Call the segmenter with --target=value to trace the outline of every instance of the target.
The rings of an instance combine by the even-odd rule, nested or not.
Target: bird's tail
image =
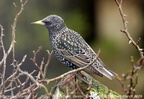
[[[105,67],[101,67],[97,69],[99,72],[111,80],[113,80],[116,76],[117,74],[109,70]]]
[[[117,74],[108,69],[107,68],[103,62],[99,59],[91,66],[94,66],[92,67],[96,69],[94,70],[98,70],[97,71],[111,80],[113,80],[117,75]]]

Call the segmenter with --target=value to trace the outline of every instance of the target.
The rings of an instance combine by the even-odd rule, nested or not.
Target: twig
[[[21,5],[21,9],[20,10],[16,15],[14,19],[14,21],[12,27],[12,40],[9,48],[7,52],[5,50],[3,43],[3,38],[2,40],[3,34],[3,27],[1,26],[0,25],[1,29],[1,43],[3,51],[3,57],[1,61],[0,60],[0,65],[1,67],[3,63],[4,64],[3,67],[2,78],[3,76],[2,80],[2,84],[1,82],[2,88],[2,94],[4,94],[5,86],[5,82],[4,84],[5,79],[6,67],[6,60],[8,56],[12,51],[13,53],[13,62],[14,64],[15,56],[14,48],[15,46],[15,33],[16,29],[17,21],[22,12],[24,8],[25,3],[26,5],[27,0],[23,3],[22,0],[20,0]]]
[[[0,87],[2,87],[1,90],[3,95],[5,87],[5,82],[4,84],[5,79],[6,67],[6,60],[3,61],[3,68],[2,73],[1,77],[2,75],[1,83]],[[0,40],[1,46],[3,53],[4,56],[6,53],[3,41],[4,32],[3,31],[4,29],[2,25],[0,25],[1,31],[1,35]],[[1,62],[0,64],[0,68],[2,66]]]
[[[21,2],[20,1],[21,5],[21,9],[20,10],[16,15],[14,19],[14,21],[12,27],[12,40],[10,46],[8,50],[4,55],[2,60],[0,62],[0,67],[4,61],[5,59],[6,61],[6,59],[10,53],[13,49],[16,41],[15,40],[15,34],[17,22],[19,17],[23,11],[24,9],[24,7],[27,2],[27,0],[23,3],[22,0],[20,0]],[[13,58],[14,58],[14,57],[13,56]]]
[[[35,60],[31,58],[31,59],[34,64],[38,69],[39,71],[39,75],[38,73],[37,79],[39,79],[39,77],[41,74],[42,78],[44,78],[44,74],[43,73],[42,68],[39,67]],[[44,61],[40,62],[43,63],[43,62]],[[41,64],[41,66],[42,66],[42,65]]]
[[[2,25],[0,24],[1,33],[0,36],[0,50],[2,47],[3,54],[7,53],[5,51],[5,49],[3,41],[4,33],[4,29]],[[0,66],[1,68],[1,63]]]
[[[73,81],[73,82],[76,86],[77,90],[80,92],[84,99],[87,99],[86,95],[84,94],[77,82]]]
[[[127,23],[128,23],[125,18],[126,16],[123,11],[122,6],[122,1],[124,0],[120,0],[120,2],[117,0],[115,0],[116,3],[119,8],[119,11],[123,22],[124,28],[124,30],[119,30],[124,33],[125,33],[129,41],[129,44],[132,44],[138,51],[142,59],[143,57],[144,59],[143,53],[143,49],[139,47],[139,46],[133,39],[128,31],[128,28]]]
[[[48,56],[47,62],[44,67],[44,78],[45,78],[47,70],[48,70],[48,68],[51,58],[53,51],[49,52],[49,50],[47,50]]]
[[[140,61],[139,61],[137,66],[134,65],[134,61],[133,57],[131,57],[132,69],[131,71],[125,74],[124,75],[122,80],[118,75],[117,78],[120,83],[122,87],[124,92],[128,95],[128,99],[133,99],[133,98],[135,94],[135,88],[138,82],[138,77],[136,74],[137,74],[137,71],[142,68],[143,64],[144,66],[144,61],[143,50],[144,49],[140,48],[138,44],[139,44],[140,38],[139,38],[138,42],[135,42],[128,31],[128,27],[127,25],[128,21],[127,23],[125,16],[126,18],[126,16],[123,11],[122,6],[122,4],[123,0],[115,0],[116,3],[119,8],[120,15],[122,19],[124,27],[124,30],[119,30],[124,33],[125,33],[125,34],[129,41],[129,44],[131,44],[136,48],[140,55]],[[124,84],[124,81],[126,81],[129,80],[129,83],[128,87],[129,85],[128,91],[126,88]],[[135,75],[136,75],[136,77],[134,80]]]
[[[36,61],[36,57],[38,52],[42,49],[42,46],[38,47],[38,50],[37,51],[33,51],[34,56],[33,57],[32,59]]]

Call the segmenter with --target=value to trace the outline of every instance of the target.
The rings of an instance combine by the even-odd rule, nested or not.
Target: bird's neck
[[[68,28],[67,27],[63,27],[61,30],[57,31],[49,31],[49,34],[51,41],[55,40],[58,36],[67,31],[68,31]]]
[[[66,27],[62,27],[64,28],[59,29],[61,30],[55,31],[48,30],[49,32],[50,37],[57,37],[55,36],[59,35],[68,30],[68,28]]]

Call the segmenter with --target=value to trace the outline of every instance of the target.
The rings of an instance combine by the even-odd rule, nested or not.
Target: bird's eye
[[[47,25],[51,25],[52,23],[48,21],[44,21],[45,24]]]

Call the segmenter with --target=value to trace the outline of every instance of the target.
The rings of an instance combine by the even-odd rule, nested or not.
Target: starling
[[[45,25],[48,30],[50,38],[50,42],[52,46],[53,51],[58,60],[64,64],[72,69],[76,69],[80,67],[86,66],[92,62],[98,56],[93,50],[86,42],[82,37],[81,35],[76,32],[68,28],[64,22],[64,21],[60,16],[54,15],[50,15],[45,18],[41,20],[31,23],[34,24],[38,24]],[[117,74],[113,72],[108,69],[107,69],[106,65],[102,62],[100,58],[97,58],[93,64],[87,68],[86,69],[86,70],[91,72],[100,76],[104,76],[103,75],[112,80],[116,75]]]

